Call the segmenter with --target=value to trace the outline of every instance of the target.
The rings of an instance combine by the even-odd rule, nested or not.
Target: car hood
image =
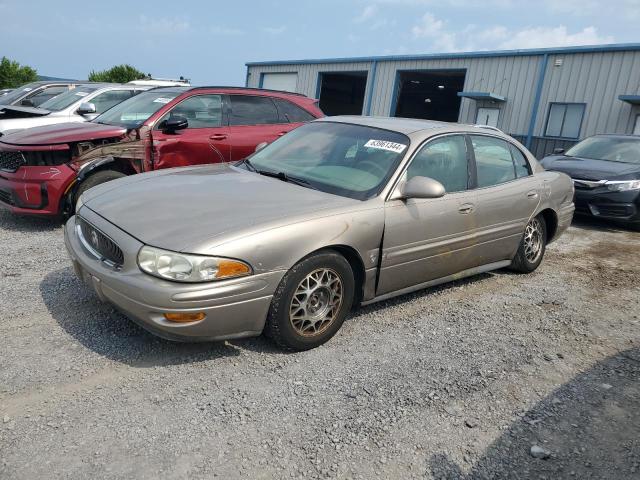
[[[0,106],[0,119],[5,120],[5,119],[22,118],[39,117],[49,115],[51,112],[48,110],[43,109],[34,107],[16,106]]]
[[[69,122],[32,128],[18,132],[7,134],[0,139],[4,143],[18,145],[49,145],[92,140],[119,136],[123,135],[127,132],[126,128],[118,126],[100,124],[91,122]]]
[[[224,243],[225,239],[241,237],[310,218],[314,215],[325,216],[330,210],[357,208],[362,202],[288,183],[225,164],[209,166],[172,169],[134,176],[106,183],[88,191],[83,198],[84,206],[80,209],[88,208],[145,244],[169,250],[195,253],[215,244]]]
[[[584,158],[561,156],[550,156],[544,158],[541,162],[545,169],[549,170],[558,171],[568,174],[571,178],[596,181],[603,180],[622,180],[640,178],[640,165],[611,161]]]

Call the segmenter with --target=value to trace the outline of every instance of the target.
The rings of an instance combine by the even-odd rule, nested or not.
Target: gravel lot
[[[540,270],[527,277],[500,271],[367,307],[355,312],[334,339],[320,349],[298,354],[282,354],[263,338],[214,344],[174,344],[151,336],[102,303],[76,279],[68,264],[60,225],[42,220],[17,218],[0,211],[0,479],[75,478],[403,478],[640,478],[640,234],[591,223],[579,223],[549,249]]]

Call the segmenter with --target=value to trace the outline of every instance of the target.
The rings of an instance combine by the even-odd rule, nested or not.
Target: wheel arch
[[[558,214],[551,208],[546,208],[537,213],[544,219],[546,228],[546,243],[549,244],[555,239],[558,227]]]
[[[343,244],[336,244],[324,246],[309,253],[294,263],[295,265],[308,258],[316,254],[331,251],[336,252],[345,258],[350,265],[354,276],[355,290],[354,288],[355,297],[353,303],[354,306],[360,304],[364,297],[365,281],[366,280],[364,263],[361,256],[356,249],[351,246]]]

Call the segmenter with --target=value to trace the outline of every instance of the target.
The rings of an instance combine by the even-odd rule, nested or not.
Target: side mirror
[[[34,107],[34,104],[32,100],[30,99],[25,99],[20,102],[21,106],[32,107]]]
[[[265,148],[268,144],[268,142],[260,142],[255,148],[255,152],[257,152]]]
[[[188,122],[187,118],[180,116],[174,116],[167,119],[162,127],[162,130],[167,133],[173,133],[179,130],[188,128]]]
[[[402,198],[416,198],[423,199],[443,197],[446,193],[445,188],[441,183],[434,179],[427,177],[417,176],[412,178],[403,185],[401,189]]]
[[[556,148],[553,150],[553,154],[561,154],[565,153],[565,149],[563,148]]]
[[[87,115],[94,114],[96,113],[96,109],[95,104],[87,102],[82,102],[84,103],[81,103],[77,111],[78,115]]]

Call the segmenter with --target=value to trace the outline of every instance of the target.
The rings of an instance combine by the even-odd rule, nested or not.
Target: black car
[[[555,151],[553,155],[545,157],[541,162],[545,169],[558,171],[568,174],[573,180],[575,188],[575,199],[576,213],[622,222],[640,231],[640,135],[597,135],[584,140],[565,152]]]

